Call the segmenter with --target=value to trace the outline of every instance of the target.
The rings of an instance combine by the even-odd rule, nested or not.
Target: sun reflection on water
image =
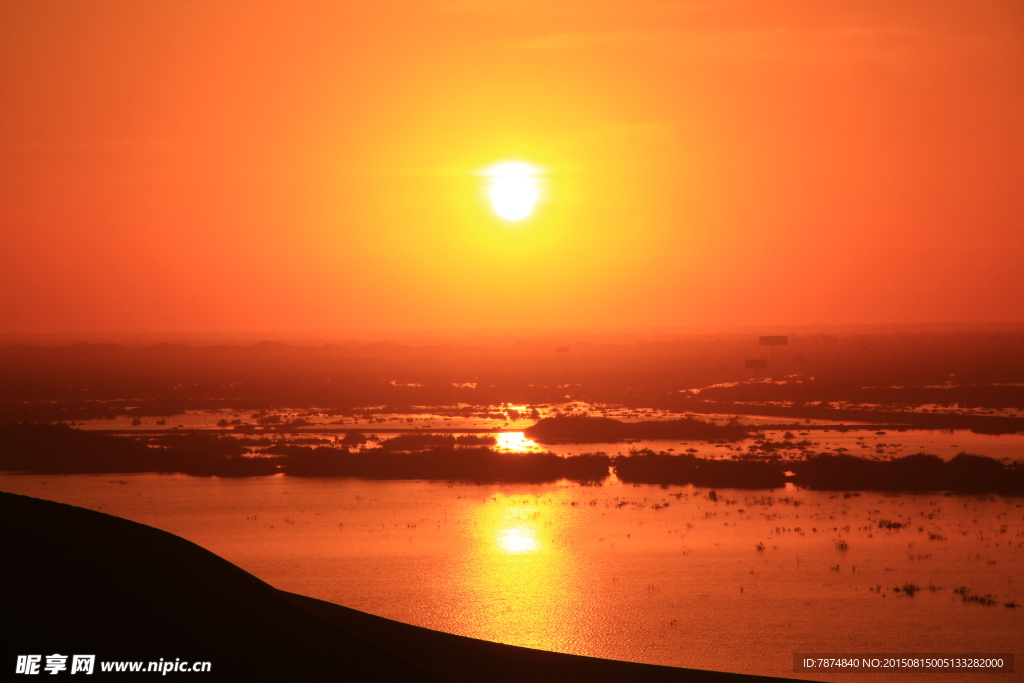
[[[539,544],[532,529],[525,527],[513,527],[502,530],[499,534],[497,541],[499,546],[507,552],[513,553],[536,552],[539,548]]]
[[[543,452],[546,450],[534,441],[526,437],[523,432],[504,432],[495,435],[496,441],[495,449],[502,452],[521,453],[534,453]]]
[[[470,555],[461,579],[463,595],[475,606],[466,613],[474,615],[473,623],[467,624],[462,632],[481,638],[528,647],[566,652],[582,651],[587,638],[577,623],[581,589],[584,583],[580,560],[568,541],[576,520],[572,507],[562,494],[555,492],[541,495],[493,495],[473,511],[473,536]]]

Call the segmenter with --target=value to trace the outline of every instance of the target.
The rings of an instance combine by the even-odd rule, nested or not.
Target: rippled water
[[[0,475],[0,488],[97,509],[158,527],[192,540],[278,587],[422,626],[524,646],[635,661],[792,677],[793,652],[1024,652],[1024,609],[1004,606],[1024,603],[1021,581],[1024,552],[1024,499],[983,496],[836,494],[790,489],[759,492],[649,486],[485,485],[276,477],[228,479],[152,475],[60,476]],[[916,680],[921,674],[817,674],[819,680]],[[965,681],[965,675],[928,674],[928,681]],[[985,681],[1015,680],[1014,674],[984,674]],[[912,596],[896,587],[917,586]]]

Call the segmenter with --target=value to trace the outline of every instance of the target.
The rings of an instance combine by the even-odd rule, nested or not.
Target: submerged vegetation
[[[279,471],[273,459],[245,457],[246,447],[233,437],[204,434],[167,434],[148,439],[115,436],[75,429],[65,425],[20,424],[16,425],[0,425],[0,470],[53,474],[102,473],[181,473],[199,476],[255,476],[273,474]]]
[[[556,481],[563,478],[583,482],[599,482],[607,476],[609,464],[608,455],[583,455],[565,458],[547,453],[513,454],[499,453],[487,448],[464,448],[442,447],[416,452],[377,450],[350,452],[343,449],[326,447],[310,448],[306,447],[289,455],[282,464],[286,474],[301,476],[342,476],[390,479],[429,479],[485,481],[543,482]]]
[[[488,447],[496,445],[497,441],[495,437],[489,434],[478,435],[474,434],[466,434],[460,435],[424,433],[420,434],[409,433],[401,434],[381,442],[381,447],[389,451],[415,451],[430,448],[453,448],[457,446],[465,446]]]
[[[921,453],[887,460],[877,460],[847,455],[817,455],[789,463],[787,467],[795,473],[794,483],[817,490],[882,490],[905,491],[939,491],[1024,493],[1024,463],[1018,462],[1006,465],[995,459],[983,456],[961,453],[947,462],[934,455]]]
[[[481,481],[536,482],[555,481],[564,478],[582,482],[597,482],[608,476],[610,457],[600,454],[564,458],[548,453],[522,454],[500,453],[478,444],[487,437],[460,438],[441,436],[421,440],[419,450],[412,451],[413,439],[399,437],[383,442],[393,447],[353,451],[341,446],[278,444],[265,448],[255,457],[248,455],[244,443],[232,437],[202,434],[170,434],[153,437],[125,437],[78,430],[65,425],[0,425],[0,470],[40,473],[180,473],[201,476],[259,476],[282,473],[300,476],[340,476],[397,479],[439,479]]]
[[[774,462],[762,460],[716,460],[697,457],[693,455],[672,455],[644,450],[628,456],[617,456],[614,461],[617,475],[625,483],[682,485],[691,484],[698,486],[730,488],[777,488],[784,485],[786,477],[781,466]]]
[[[631,439],[677,439],[737,441],[749,437],[747,429],[738,424],[719,425],[693,418],[657,421],[625,422],[611,418],[582,415],[559,416],[542,419],[525,431],[526,436],[542,443],[564,442],[581,443],[606,443],[619,442]]]

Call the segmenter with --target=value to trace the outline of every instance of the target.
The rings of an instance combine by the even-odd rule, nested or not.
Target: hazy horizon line
[[[1011,332],[1024,331],[1024,321],[1018,322],[947,322],[811,324],[788,324],[784,323],[756,324],[666,326],[612,326],[468,328],[369,328],[300,330],[172,331],[144,332],[137,331],[81,332],[0,332],[0,345],[36,344],[43,345],[62,345],[80,343],[257,343],[262,341],[297,344],[318,344],[354,341],[406,341],[487,339],[493,341],[515,339],[647,338],[752,335],[765,334],[879,334],[945,332]]]

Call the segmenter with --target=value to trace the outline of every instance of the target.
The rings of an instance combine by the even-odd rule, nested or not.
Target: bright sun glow
[[[505,432],[495,434],[496,442],[495,448],[500,451],[505,452],[523,453],[542,452],[545,450],[532,440],[527,438],[522,432]]]
[[[502,162],[483,171],[489,180],[487,191],[494,211],[502,218],[508,221],[519,221],[530,215],[539,199],[541,191],[540,186],[539,169],[525,162]]]
[[[538,550],[539,544],[534,530],[524,525],[525,526],[507,528],[501,531],[498,537],[498,545],[505,551],[509,553],[521,553],[534,552]]]

